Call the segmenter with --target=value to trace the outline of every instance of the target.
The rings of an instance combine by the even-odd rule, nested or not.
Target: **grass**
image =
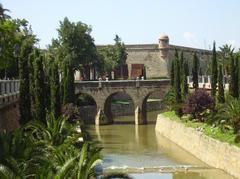
[[[113,100],[112,103],[117,104],[129,105],[132,101],[130,100],[126,100],[122,99],[124,100]],[[161,101],[161,99],[148,99],[147,102],[154,102]]]
[[[203,123],[189,120],[189,116],[184,116],[180,119],[175,113],[174,111],[168,111],[161,114],[165,116],[172,120],[182,123],[187,127],[197,128],[201,128],[204,134],[212,138],[219,140],[219,141],[228,143],[235,146],[240,147],[240,143],[235,143],[234,140],[236,136],[237,135],[233,133],[233,130],[227,130],[223,132],[220,127],[216,126],[217,127],[214,127],[206,123]]]
[[[147,99],[147,102],[155,102],[159,101],[159,102],[163,100],[160,99]]]
[[[131,101],[132,100],[113,100],[112,103],[117,104],[129,105]]]

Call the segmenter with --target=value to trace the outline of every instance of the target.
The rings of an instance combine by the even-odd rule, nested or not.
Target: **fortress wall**
[[[170,66],[171,68],[171,62],[175,57],[175,49],[177,49],[180,57],[180,54],[182,50],[184,54],[184,58],[188,60],[190,70],[192,67],[193,60],[193,56],[194,52],[196,52],[198,57],[200,60],[200,67],[203,74],[207,72],[208,68],[205,68],[210,64],[211,58],[211,51],[202,49],[198,49],[186,47],[171,45],[169,47],[169,51],[167,59],[164,59],[160,57],[160,50],[157,45],[158,44],[145,44],[141,45],[126,45],[128,55],[127,60],[128,67],[129,73],[129,77],[131,74],[131,64],[144,64],[146,67],[146,74],[147,78],[150,78],[165,77],[169,76]],[[191,69],[190,72],[191,74]]]
[[[131,74],[131,64],[144,64],[146,68],[146,74],[147,78],[165,77],[167,76],[167,72],[166,65],[167,65],[165,60],[161,59],[158,49],[143,49],[140,48],[136,49],[127,49],[128,56],[127,59],[128,68],[129,72],[129,77]]]
[[[203,73],[205,74],[209,69],[207,68],[211,62],[212,52],[208,50],[201,49],[197,49],[186,47],[171,45],[170,46],[169,55],[169,59],[167,65],[168,63],[168,70],[170,70],[170,68],[171,60],[175,58],[175,49],[177,49],[180,57],[181,51],[183,51],[184,57],[184,58],[188,60],[189,65],[189,69],[193,68],[192,67],[193,62],[193,58],[194,52],[196,52],[198,57],[200,61],[200,67]],[[190,72],[191,74],[191,69]]]

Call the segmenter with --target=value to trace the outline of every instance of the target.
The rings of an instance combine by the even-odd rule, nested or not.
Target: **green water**
[[[155,132],[155,127],[156,117],[159,112],[154,112],[148,113],[149,124],[140,126],[134,125],[134,116],[120,117],[113,120],[118,124],[102,126],[90,126],[89,131],[95,140],[100,141],[100,144],[103,148],[102,153],[104,160],[104,172],[126,172],[134,178],[141,179],[194,179],[232,179],[234,178],[220,170],[215,169],[208,166],[167,139]]]

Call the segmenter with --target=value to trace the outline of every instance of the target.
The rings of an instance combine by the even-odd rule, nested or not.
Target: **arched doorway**
[[[134,103],[131,97],[131,96],[124,92],[117,92],[108,96],[105,102],[104,107],[104,113],[110,123],[122,123],[120,124],[133,123],[134,125]]]
[[[95,124],[95,117],[97,113],[97,105],[95,99],[91,96],[85,93],[79,93],[77,96],[77,101],[76,103],[79,108],[79,112],[81,120],[83,120],[85,124]]]

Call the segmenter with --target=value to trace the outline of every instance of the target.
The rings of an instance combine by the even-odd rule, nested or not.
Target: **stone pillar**
[[[147,124],[146,113],[146,109],[139,107],[141,106],[136,106],[135,111],[135,125]]]
[[[105,116],[104,112],[100,107],[97,111],[97,113],[95,119],[95,125],[101,125],[105,123],[106,116]]]
[[[3,81],[2,80],[0,84],[1,86],[0,85],[1,89],[0,91],[2,92],[0,93],[1,95],[5,94],[5,82]]]
[[[95,118],[95,124],[97,125],[112,124],[113,122],[113,120],[111,112],[111,103],[109,103],[110,99],[106,100],[104,98],[102,99],[101,99],[97,101],[95,100],[97,104],[97,114]],[[98,98],[93,98],[96,99]]]
[[[90,80],[94,80],[94,74],[93,69],[94,68],[90,67]]]
[[[111,79],[114,80],[114,71],[112,71],[111,74]]]
[[[10,89],[11,93],[14,93],[15,92],[14,87],[14,85],[15,81],[11,81],[11,85]]]
[[[18,90],[18,81],[15,80],[14,83],[14,92],[16,93]]]
[[[5,90],[6,94],[8,94],[10,93],[10,82],[8,81],[4,84],[6,84],[6,92]]]

